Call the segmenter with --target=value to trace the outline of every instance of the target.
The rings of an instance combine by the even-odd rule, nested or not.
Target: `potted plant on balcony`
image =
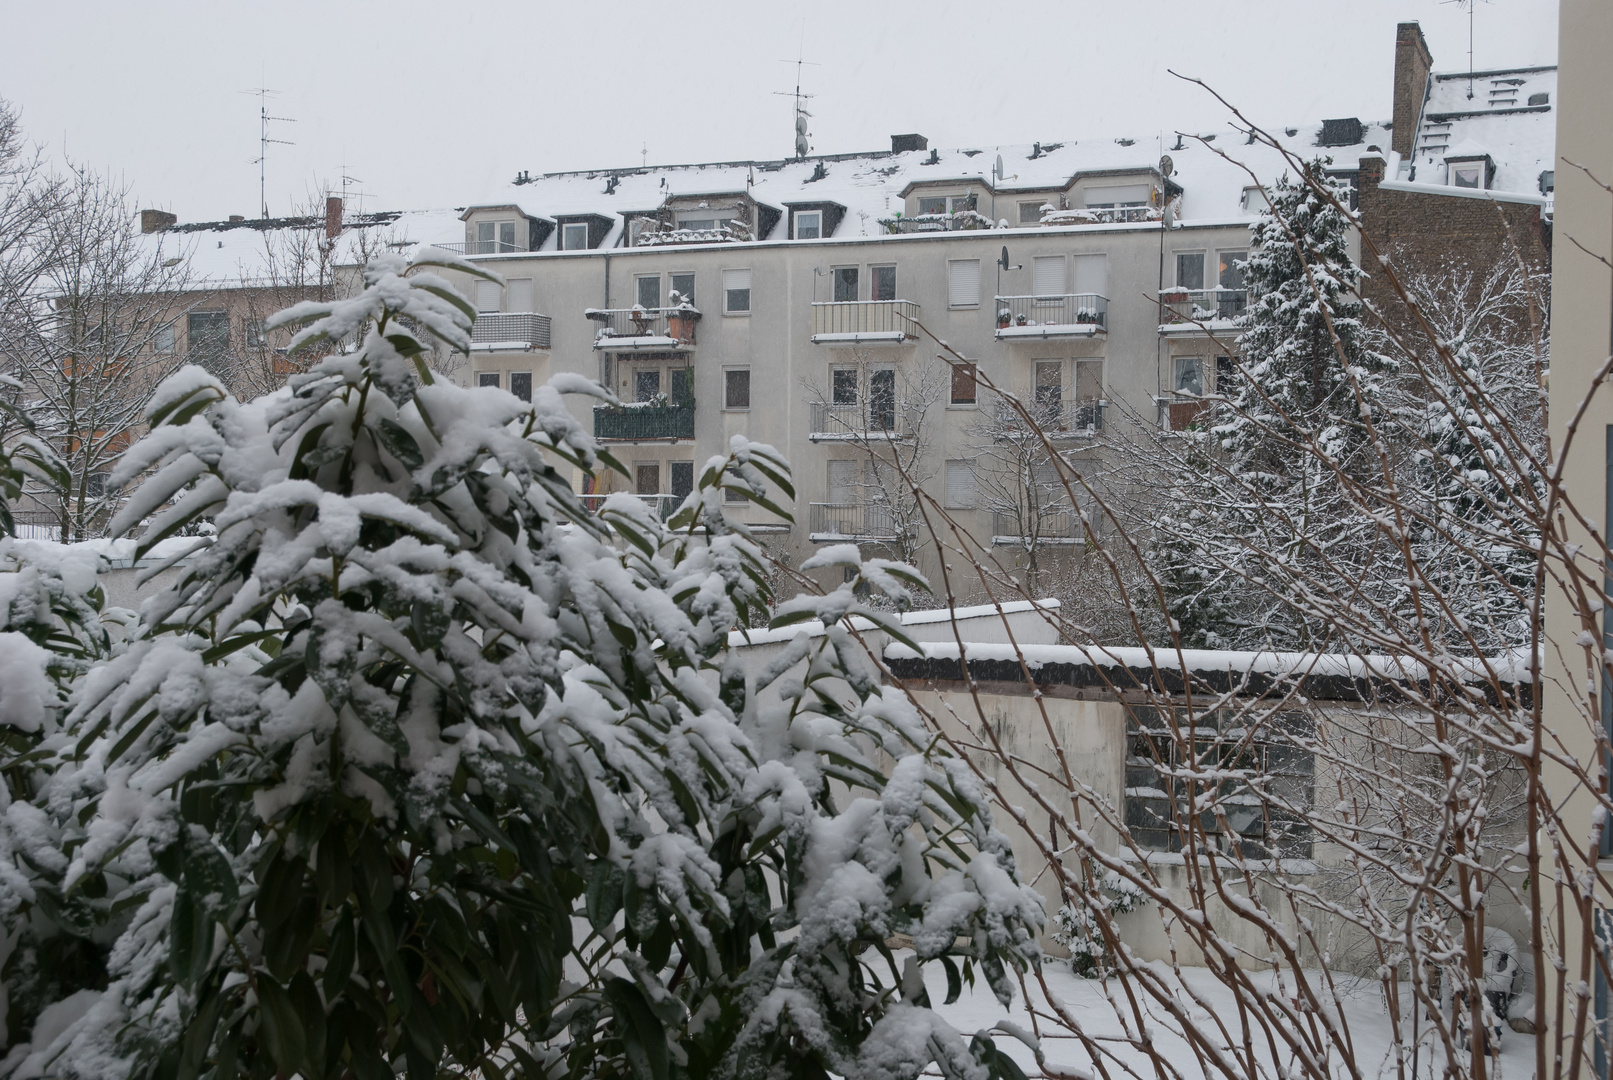
[[[695,325],[701,314],[687,299],[674,290],[669,296],[669,336],[677,341],[691,344],[695,343]]]
[[[1007,328],[1011,325],[1012,319],[1012,313],[1009,308],[1004,307],[999,310],[997,324],[999,329]]]

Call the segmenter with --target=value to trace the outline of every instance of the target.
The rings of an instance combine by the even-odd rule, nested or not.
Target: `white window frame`
[[[752,272],[750,268],[724,268],[722,274],[723,312],[724,316],[749,317],[754,307],[754,292],[752,284]],[[730,275],[743,275],[744,284],[742,288],[746,295],[746,306],[742,309],[736,309],[730,306],[730,292],[739,291],[741,287],[730,283],[736,279]]]
[[[1180,250],[1173,253],[1173,277],[1176,288],[1192,291],[1201,291],[1211,286],[1205,284],[1209,263],[1207,250]],[[1200,255],[1200,283],[1196,286],[1184,284],[1180,279],[1180,260],[1182,256],[1191,256]]]
[[[753,381],[748,383],[746,404],[742,406],[730,405],[728,388],[729,372],[745,371],[748,377],[752,370],[751,365],[727,365],[723,367],[722,396],[722,412],[746,412],[750,411],[755,389]]]
[[[1046,199],[1031,201],[1023,201],[1018,203],[1019,226],[1023,227],[1040,225],[1042,214],[1042,207],[1050,204],[1051,200]],[[1025,218],[1025,213],[1027,206],[1035,209],[1035,220],[1027,222]]]
[[[823,212],[819,210],[794,211],[793,217],[792,238],[797,239],[823,239]],[[803,237],[799,235],[802,224],[807,219],[811,219],[817,235],[809,237]]]
[[[1449,186],[1455,187],[1465,190],[1487,190],[1488,169],[1486,163],[1482,160],[1466,160],[1447,163]],[[1476,172],[1476,184],[1472,185],[1459,184],[1457,180],[1458,172],[1472,170]]]
[[[958,259],[948,260],[947,271],[948,308],[954,310],[978,309],[981,305],[981,259]],[[953,268],[960,265],[973,263],[976,282],[975,296],[972,302],[967,301],[959,303],[954,301],[952,283]]]
[[[589,250],[588,237],[588,222],[566,222],[561,224],[560,249],[564,251]],[[567,235],[574,229],[582,229],[582,247],[573,247],[567,241]]]
[[[473,292],[474,305],[478,314],[496,313],[501,311],[503,289],[497,282],[482,280],[476,280]],[[487,297],[491,297],[491,306],[484,306]]]

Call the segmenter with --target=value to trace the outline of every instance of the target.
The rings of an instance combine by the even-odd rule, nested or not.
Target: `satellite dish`
[[[1162,156],[1159,162],[1158,168],[1161,175],[1167,178],[1173,174],[1174,170],[1174,163],[1171,157],[1167,154]]]
[[[1004,176],[1004,164],[1000,153],[996,158],[993,173],[994,180],[1001,182]]]
[[[1009,256],[1006,246],[1004,245],[1001,250],[1000,266],[1006,270],[1009,266]]]

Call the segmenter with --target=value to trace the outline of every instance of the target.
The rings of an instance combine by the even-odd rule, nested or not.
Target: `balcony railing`
[[[597,324],[594,347],[598,349],[645,349],[682,350],[694,345],[696,325],[701,317],[700,310],[687,306],[672,308],[646,308],[635,306],[627,309],[587,309],[585,315]]]
[[[1100,400],[1075,402],[1027,402],[1026,409],[1042,432],[1053,438],[1091,437],[1102,431],[1104,426],[1106,402]],[[1000,432],[1005,436],[1025,427],[1024,421],[1017,410],[1004,406],[1001,411]]]
[[[903,439],[909,435],[902,405],[896,400],[875,396],[870,400],[850,404],[844,403],[812,402],[809,438],[813,441],[880,439]]]
[[[594,409],[594,434],[597,439],[625,441],[665,441],[694,438],[694,403],[689,403],[663,405],[651,404],[615,406],[599,406]]]
[[[1089,336],[1106,332],[1107,298],[1094,293],[1041,296],[996,296],[997,339],[1022,337],[1039,338]]]
[[[527,249],[512,242],[490,241],[471,241],[454,243],[439,243],[431,245],[458,254],[470,256],[509,253],[526,251]]]
[[[1191,290],[1179,289],[1162,291],[1160,295],[1160,325],[1165,328],[1176,328],[1189,331],[1196,329],[1198,324],[1228,324],[1247,308],[1248,293],[1246,289],[1217,288],[1204,290]]]
[[[1044,212],[1040,223],[1045,226],[1063,226],[1093,224],[1137,223],[1163,220],[1163,211],[1157,207],[1144,205],[1140,206],[1097,207],[1067,209]]]
[[[917,335],[913,322],[919,307],[916,303],[904,300],[856,301],[814,302],[812,306],[812,342],[822,344],[899,344]]]
[[[634,494],[633,496],[650,508],[660,519],[665,520],[671,517],[682,503],[685,496],[670,494]],[[591,512],[597,514],[613,493],[580,495],[583,505]]]
[[[1206,425],[1213,399],[1190,397],[1172,397],[1158,397],[1156,401],[1159,411],[1159,425],[1162,430],[1178,432],[1203,429]]]
[[[533,349],[549,349],[551,345],[551,320],[548,315],[533,313],[489,313],[477,314],[472,336],[473,346],[495,347],[500,346]]]
[[[973,209],[966,209],[951,213],[937,213],[895,217],[879,220],[890,234],[907,234],[928,232],[989,230],[995,227],[993,220]]]
[[[1028,546],[1035,544],[1071,545],[1080,541],[1085,536],[1078,514],[1066,507],[1045,507],[1021,512],[993,511],[992,543],[997,546]]]
[[[841,502],[837,503],[812,503],[809,508],[810,530],[809,539],[814,542],[872,541],[893,541],[898,539],[895,517],[889,505],[867,502]]]

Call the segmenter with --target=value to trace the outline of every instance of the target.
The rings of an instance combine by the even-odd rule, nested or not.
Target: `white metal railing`
[[[1033,332],[1035,328],[1065,328],[1077,332],[1106,331],[1107,298],[1097,293],[1082,293],[1039,296],[995,296],[998,333],[1023,330]]]
[[[886,300],[882,301],[847,301],[813,302],[812,307],[812,334],[814,338],[822,337],[850,340],[863,335],[896,341],[915,335],[913,324],[919,305],[907,300]]]
[[[1024,546],[1043,543],[1066,545],[1074,543],[1083,538],[1083,528],[1078,515],[1066,506],[1027,509],[1023,511],[993,511],[993,544],[1000,546]]]
[[[433,246],[461,255],[482,255],[520,252],[528,249],[512,242],[496,241],[479,241],[448,243],[438,243]]]
[[[812,402],[809,437],[814,440],[881,438],[903,438],[909,434],[900,401],[875,394],[858,403]]]
[[[1247,305],[1248,290],[1240,288],[1215,288],[1201,290],[1171,289],[1162,291],[1159,298],[1161,309],[1160,324],[1174,325],[1231,321],[1244,311]]]
[[[851,541],[892,541],[898,538],[895,516],[889,505],[875,502],[834,502],[830,503],[811,503],[809,507],[810,539],[816,542]]]
[[[1104,428],[1106,400],[1090,401],[1030,401],[1025,403],[1025,408],[1042,432],[1055,437],[1094,435]],[[1001,428],[1005,434],[1024,427],[1024,421],[1017,410],[1005,405],[1001,409]]]

